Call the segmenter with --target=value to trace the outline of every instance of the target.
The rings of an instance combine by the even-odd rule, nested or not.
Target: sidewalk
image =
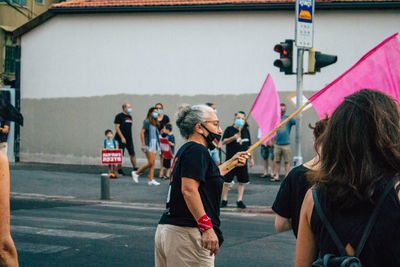
[[[108,203],[111,205],[127,205],[133,207],[144,207],[162,209],[164,208],[168,190],[169,181],[161,181],[157,178],[161,185],[159,186],[148,186],[147,181],[147,177],[143,175],[139,177],[139,184],[134,184],[130,176],[121,176],[117,179],[110,179],[110,201],[100,201],[100,174],[106,172],[107,167],[97,166],[32,163],[24,163],[10,163],[11,187],[11,197],[20,198],[32,198],[86,202],[99,202]],[[259,174],[250,174],[250,184],[246,186],[243,200],[248,207],[246,210],[236,209],[237,184],[230,190],[228,198],[228,207],[221,209],[221,212],[272,213],[271,207],[275,198],[276,194],[279,189],[279,183],[275,182],[270,182],[269,179],[259,177]],[[131,169],[123,168],[126,175],[130,173]]]

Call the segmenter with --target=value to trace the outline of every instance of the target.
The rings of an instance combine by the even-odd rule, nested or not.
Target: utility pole
[[[297,50],[297,66],[296,93],[296,106],[298,110],[303,104],[303,58],[305,49],[313,48],[314,26],[314,12],[315,0],[296,0],[295,19],[296,17],[295,31],[295,35]],[[293,160],[295,166],[302,164],[303,160],[301,148],[301,140],[302,118],[302,112],[297,117],[295,137],[295,147],[296,153]]]
[[[308,72],[305,74],[315,74],[316,72],[320,72],[321,68],[334,64],[337,60],[337,55],[332,55],[324,54],[313,49],[314,31],[314,12],[315,0],[296,0],[295,19],[296,17],[295,30],[295,40],[288,39],[274,46],[274,51],[280,53],[280,58],[274,61],[273,65],[280,68],[280,72],[284,72],[287,75],[296,74],[296,107],[298,111],[305,103],[303,103],[303,78],[304,72],[303,67],[304,51],[308,50]],[[303,160],[301,146],[302,114],[300,111],[296,119],[295,142],[295,155],[293,158],[294,167],[303,163]],[[293,71],[293,46],[294,40],[297,47],[297,69],[295,74]]]
[[[303,64],[304,48],[298,48],[297,51],[297,61],[296,84],[296,109],[299,109],[303,104]],[[301,139],[302,117],[302,113],[299,113],[296,120],[295,139],[295,151],[296,153],[293,159],[294,165],[297,166],[303,163],[303,160],[301,148]]]

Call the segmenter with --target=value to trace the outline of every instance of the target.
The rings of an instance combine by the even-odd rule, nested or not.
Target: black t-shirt
[[[115,124],[119,124],[121,132],[127,141],[127,142],[131,141],[132,137],[132,118],[130,115],[122,113],[117,114],[114,121]],[[117,132],[115,135],[115,139],[119,142],[120,142],[121,138]]]
[[[0,135],[0,140],[1,144],[3,142],[7,142],[8,133],[3,133],[1,130]],[[7,125],[8,126],[10,125],[9,121],[1,121],[1,128],[2,128]]]
[[[385,198],[381,206],[374,225],[359,257],[363,266],[370,267],[380,266],[391,267],[400,266],[400,203],[397,194],[393,188]],[[350,243],[352,247],[356,250],[366,226],[378,200],[383,192],[387,182],[382,180],[377,183],[373,197],[372,195],[373,205],[371,202],[359,203],[350,208],[340,208],[334,203],[330,202],[330,197],[324,189],[317,190],[317,195],[323,211],[327,219],[330,223],[344,246]],[[315,237],[317,247],[322,255],[330,253],[336,255],[340,255],[336,246],[322,222],[314,207],[310,221],[312,231]]]
[[[273,211],[279,215],[285,218],[291,219],[291,225],[295,236],[297,237],[300,215],[301,208],[304,197],[307,191],[311,186],[307,180],[306,173],[309,169],[300,164],[300,166],[293,168],[286,177],[281,184],[279,191],[272,207]]]
[[[200,182],[198,190],[206,213],[211,219],[214,228],[219,229],[220,223],[219,214],[220,216],[220,203],[223,184],[223,179],[217,167],[211,157],[206,147],[195,142],[188,142],[180,148],[175,157],[172,168],[172,172],[167,201],[166,210],[160,219],[159,224],[170,224],[180,226],[197,227],[197,223],[188,208],[181,191],[182,183],[181,177],[191,178]]]
[[[249,147],[251,144],[250,134],[247,127],[244,127],[241,132],[241,138],[242,144],[240,144],[240,139],[238,139],[226,145],[226,160],[227,160],[231,158],[238,152],[243,151],[247,151]],[[225,129],[222,139],[222,140],[233,136],[240,131],[233,126],[230,126]]]
[[[171,122],[170,121],[170,120],[168,116],[164,114],[164,115],[161,121],[159,121],[159,130],[163,129],[165,125],[166,125]]]

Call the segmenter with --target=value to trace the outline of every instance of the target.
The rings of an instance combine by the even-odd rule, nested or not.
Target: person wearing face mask
[[[159,123],[157,119],[158,115],[158,111],[155,107],[151,107],[148,111],[146,118],[143,123],[143,126],[141,130],[140,135],[142,145],[141,150],[145,153],[148,162],[137,170],[132,172],[132,177],[134,182],[138,184],[138,178],[140,173],[149,168],[148,179],[148,185],[150,186],[154,185],[157,186],[161,184],[154,180],[154,173],[155,161],[156,155],[161,153],[161,149],[159,137],[159,131],[158,129]]]
[[[168,124],[170,124],[170,120],[169,118],[164,112],[162,103],[157,103],[155,106],[156,110],[157,108],[158,115],[157,119],[159,124],[158,129],[161,135],[165,134],[163,132],[164,127]],[[163,163],[164,159],[162,153],[160,155],[160,165],[159,178],[163,179],[164,177],[164,169],[165,169],[162,163]]]
[[[220,141],[222,131],[219,125],[218,118],[211,108],[205,105],[197,105],[193,106],[184,106],[179,109],[176,123],[182,136],[188,140],[179,150],[174,158],[170,180],[170,184],[167,199],[166,209],[159,222],[155,236],[155,267],[174,266],[214,266],[214,260],[223,241],[222,233],[220,229],[220,210],[219,206],[223,181],[222,177],[226,172],[227,168],[234,160],[238,160],[240,166],[244,165],[249,155],[246,151],[238,153],[229,160],[217,167],[209,154],[208,149],[214,149]]]
[[[297,124],[296,123],[295,119],[291,119],[281,128],[277,131],[275,139],[274,151],[275,169],[275,177],[272,178],[271,181],[278,181],[280,180],[279,176],[281,167],[281,159],[283,158],[285,165],[285,177],[288,175],[290,168],[291,153],[290,140],[290,134],[292,126]],[[280,104],[281,110],[281,122],[287,119],[289,117],[286,115],[286,105],[283,103]]]
[[[210,154],[212,158],[218,167],[221,163],[220,156],[220,146],[219,146],[212,150],[210,150]],[[213,109],[215,114],[217,114],[216,104],[212,103],[209,102],[205,104]]]
[[[122,112],[116,115],[114,120],[115,128],[116,132],[115,139],[118,143],[124,154],[126,148],[130,156],[130,161],[135,171],[136,167],[136,161],[133,141],[132,134],[132,115],[131,117],[132,110],[131,105],[125,102],[122,106]],[[118,167],[118,174],[124,175],[120,164]]]
[[[245,113],[242,111],[240,111],[235,114],[234,120],[234,124],[226,129],[223,135],[222,141],[222,145],[226,145],[226,158],[229,159],[233,157],[237,152],[242,151],[246,151],[251,145],[251,140],[250,135],[247,124],[245,121]],[[244,166],[234,169],[225,175],[224,178],[223,194],[222,196],[221,207],[226,207],[228,203],[228,192],[232,184],[234,176],[236,176],[239,183],[238,188],[237,207],[243,209],[247,207],[243,202],[243,197],[245,184],[249,183],[249,178],[247,165]],[[255,164],[251,153],[249,164],[251,168]]]
[[[167,124],[170,124],[170,120],[168,116],[165,114],[164,113],[163,107],[162,103],[157,103],[155,106],[156,110],[157,108],[158,115],[157,119],[159,123],[159,128],[158,128],[160,132]]]

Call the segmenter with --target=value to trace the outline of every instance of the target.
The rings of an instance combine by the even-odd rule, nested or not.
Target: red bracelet
[[[211,220],[206,214],[200,218],[197,223],[198,223],[198,228],[200,232],[204,232],[209,229],[214,227],[213,226]]]

